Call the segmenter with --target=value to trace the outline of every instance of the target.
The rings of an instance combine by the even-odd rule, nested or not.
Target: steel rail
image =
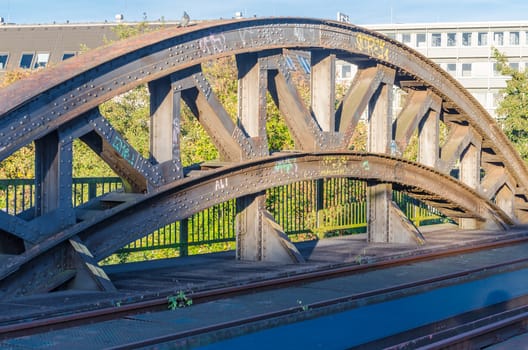
[[[495,315],[492,317],[499,317],[504,316],[505,318],[490,323],[445,339],[427,345],[419,348],[425,350],[457,349],[463,346],[468,346],[473,342],[486,337],[491,336],[497,340],[491,344],[499,343],[501,339],[500,335],[514,328],[520,329],[519,330],[516,335],[528,332],[526,325],[528,321],[528,306],[524,306]],[[480,322],[482,323],[486,322],[489,317],[472,322],[474,323]],[[514,315],[507,317],[505,316],[512,314]],[[433,339],[436,335],[432,335]]]
[[[440,331],[428,333],[417,337],[412,337],[402,342],[394,343],[389,346],[381,345],[390,340],[390,337],[380,341],[375,341],[369,344],[373,346],[382,346],[387,350],[407,349],[434,350],[447,349],[476,348],[475,345],[479,348],[495,344],[512,337],[527,332],[528,316],[528,296],[523,296],[515,299],[515,303],[521,306],[514,306],[502,311],[496,312],[493,311],[494,306],[487,307],[476,312],[492,309],[484,316],[475,318],[470,321],[450,327],[444,329]],[[394,336],[399,339],[405,336],[401,334]],[[443,324],[450,321],[450,319],[438,322]],[[466,316],[476,313],[474,311],[469,311]],[[423,327],[430,328],[434,328],[434,324]],[[408,330],[409,333],[417,332],[414,330]],[[501,337],[501,334],[507,334],[507,337]]]
[[[493,248],[503,247],[528,242],[528,237],[517,237],[519,238],[489,242],[468,247],[463,247],[394,259],[390,259],[363,265],[346,265],[303,273],[291,276],[253,282],[240,286],[232,286],[196,292],[192,292],[193,304],[196,304],[257,291],[279,288],[356,273],[402,265],[456,255],[475,252]],[[0,339],[8,339],[23,335],[40,333],[56,329],[67,328],[72,326],[119,318],[147,312],[167,310],[167,298],[172,292],[156,292],[156,296],[143,294],[143,298],[151,299],[129,304],[124,304],[119,307],[109,307],[34,320],[27,322],[21,322],[0,326]],[[333,305],[405,289],[414,288],[466,276],[484,271],[528,262],[528,257],[461,271],[394,286],[327,300],[305,305],[311,309],[318,309]],[[258,315],[222,324],[215,325],[198,330],[199,332],[212,331],[218,329],[298,312],[302,306],[290,308],[267,314]],[[195,331],[167,335],[167,340],[180,338],[197,334]],[[152,341],[162,341],[158,338]]]
[[[303,311],[303,306],[314,312],[336,305],[361,299],[403,290],[419,288],[431,284],[467,276],[487,270],[492,270],[510,265],[528,262],[528,258],[523,258],[501,263],[444,275],[389,287],[332,299],[284,309],[273,312],[265,313],[199,328],[187,331],[173,333],[132,342],[108,348],[108,350],[131,349],[155,345],[169,342],[223,329],[226,329],[252,323],[290,315]],[[452,340],[453,344],[467,340],[463,335],[459,338],[454,336]],[[432,349],[440,349],[445,347],[441,346]],[[469,331],[467,336],[474,336]],[[504,323],[498,322],[497,327]],[[512,318],[518,322],[518,318]],[[398,262],[399,265],[405,262]],[[510,323],[514,321],[508,320]]]

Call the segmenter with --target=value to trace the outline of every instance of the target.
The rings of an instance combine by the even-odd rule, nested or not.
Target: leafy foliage
[[[24,178],[34,178],[34,145],[32,144],[22,148],[0,163],[0,178],[7,178],[11,179]],[[19,80],[30,76],[34,71],[27,69],[14,69],[16,70],[6,71],[0,83],[0,88],[3,88]]]
[[[188,297],[185,293],[185,292],[180,290],[176,295],[174,295],[167,297],[168,305],[169,310],[174,310],[178,308],[182,308],[184,307],[191,306],[193,302],[191,298]]]
[[[33,71],[29,69],[14,69],[16,70],[6,71],[4,74],[3,78],[0,82],[0,88],[3,88],[19,80],[27,77],[31,75],[34,71]]]
[[[0,163],[0,178],[15,179],[25,179],[34,177],[34,148],[33,143],[27,146],[22,148]]]
[[[500,102],[496,111],[499,116],[502,117],[501,124],[504,131],[520,154],[523,159],[528,161],[528,70],[519,71],[510,67],[506,57],[495,48],[493,50],[493,56],[497,62],[497,70],[503,75],[511,77],[506,83],[506,87],[502,90],[503,98]]]

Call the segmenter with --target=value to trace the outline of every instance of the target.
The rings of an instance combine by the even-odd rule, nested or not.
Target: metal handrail
[[[321,238],[330,236],[365,232],[367,223],[366,207],[366,182],[359,180],[344,178],[330,178],[324,179],[303,181],[267,190],[266,207],[289,236],[308,234],[310,238]],[[180,257],[189,254],[188,247],[215,244],[224,244],[235,241],[236,199],[209,208],[186,219],[161,228],[124,247],[116,253],[125,255],[132,252],[166,249],[176,249]],[[33,208],[35,187],[33,179],[0,179],[0,208],[13,216]],[[123,185],[121,179],[116,177],[74,178],[72,185],[72,199],[74,208],[103,194],[120,189]],[[400,192],[393,191],[393,199],[416,226],[442,222],[446,220],[438,211]]]

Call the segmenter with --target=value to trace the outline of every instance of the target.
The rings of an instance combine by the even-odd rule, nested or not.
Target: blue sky
[[[113,21],[115,14],[120,13],[129,21],[141,21],[145,16],[149,20],[157,20],[163,17],[167,20],[176,20],[181,18],[183,11],[187,11],[192,18],[197,19],[231,18],[238,10],[246,16],[281,16],[308,17],[334,19],[338,11],[348,14],[353,24],[406,23],[431,22],[528,20],[528,1],[524,0],[350,0],[303,0],[199,0],[189,1],[167,0],[0,0],[0,16],[8,22],[22,24],[30,23],[75,22],[94,22]]]

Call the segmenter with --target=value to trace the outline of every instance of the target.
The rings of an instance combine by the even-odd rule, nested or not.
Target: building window
[[[519,72],[517,71],[519,71],[519,63],[517,62],[509,62],[509,67],[515,71]]]
[[[467,76],[471,76],[472,66],[472,64],[470,63],[463,63],[462,66],[462,76],[467,77]]]
[[[7,65],[8,58],[8,54],[0,54],[0,70],[5,70]]]
[[[23,69],[30,69],[33,60],[34,54],[30,53],[24,53],[26,54],[22,54],[20,62],[19,67]]]
[[[504,44],[504,33],[502,32],[495,32],[494,35],[494,44],[499,46],[503,46]]]
[[[425,47],[426,45],[426,34],[424,33],[420,33],[416,34],[417,43],[417,47]]]
[[[510,42],[509,40],[510,45],[519,45],[520,42],[519,37],[519,32],[510,32]]]
[[[407,45],[411,45],[411,34],[407,33],[408,34],[402,34],[402,43]]]
[[[488,44],[488,33],[486,32],[479,32],[478,35],[478,46],[487,46]]]
[[[486,107],[487,105],[487,93],[485,92],[480,92],[474,91],[476,92],[471,92],[472,94],[482,106]]]
[[[456,63],[448,63],[446,66],[446,71],[453,76],[456,76]]]
[[[447,33],[447,45],[448,47],[452,47],[456,46],[456,33]]]
[[[62,57],[62,60],[65,60],[71,58],[75,56],[75,53],[64,53]],[[290,56],[286,56],[287,58]],[[290,59],[291,61],[291,58]]]
[[[343,65],[341,68],[341,78],[344,79],[351,78],[352,75],[351,70],[351,65]]]
[[[493,76],[500,76],[502,75],[500,71],[499,71],[497,67],[498,67],[498,64],[497,63],[493,63]]]
[[[499,92],[493,92],[492,96],[492,108],[498,107],[501,102],[503,99],[503,94]]]
[[[432,33],[431,40],[431,46],[434,47],[440,47],[441,45],[441,33]]]
[[[42,68],[46,66],[49,60],[50,53],[37,53],[35,62],[33,68],[37,69],[38,68]]]
[[[465,46],[471,46],[472,33],[468,32],[464,32],[466,33],[462,33],[462,45]]]

